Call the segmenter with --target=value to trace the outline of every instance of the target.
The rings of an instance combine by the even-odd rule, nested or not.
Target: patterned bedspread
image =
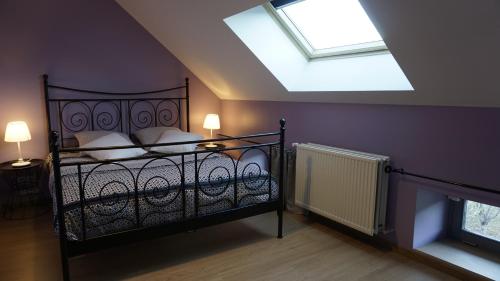
[[[214,213],[232,208],[250,205],[271,200],[278,200],[278,185],[276,180],[267,173],[263,164],[255,161],[236,160],[224,154],[199,153],[196,170],[193,155],[186,155],[183,166],[180,156],[156,159],[138,160],[105,164],[81,164],[80,175],[76,165],[61,167],[61,178],[67,236],[68,240],[83,240],[84,231],[86,239],[140,227],[159,225]],[[91,158],[62,158],[62,163],[87,162]],[[57,212],[53,177],[51,172],[50,185],[55,214]],[[80,205],[80,198],[84,198],[84,204]],[[196,179],[199,188],[195,189]]]

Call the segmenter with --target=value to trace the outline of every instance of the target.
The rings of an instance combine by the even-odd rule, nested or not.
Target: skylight
[[[310,58],[361,53],[386,50],[387,48],[383,40],[365,12],[358,0],[304,0],[302,1],[271,1],[275,8],[272,8],[273,12],[303,50]],[[289,4],[285,5],[279,5],[284,2]]]
[[[406,93],[413,90],[413,88],[389,50],[384,51],[372,52],[368,55],[354,55],[342,56],[342,59],[310,59],[294,40],[278,20],[277,12],[274,7],[270,4],[257,6],[224,19],[224,21],[240,40],[246,46],[289,92],[293,93],[305,101],[310,97],[318,102],[319,92],[334,92],[343,95],[347,92],[378,92],[394,91]],[[334,56],[339,56],[339,48],[349,47],[349,54],[354,53],[353,47],[358,45],[348,45],[334,48],[336,53],[329,55]],[[303,95],[299,92],[308,92],[309,96]],[[329,50],[330,49],[319,49],[315,52]],[[319,0],[307,0],[299,3],[311,1],[315,2]],[[276,5],[278,1],[274,0],[271,4]],[[282,3],[291,0],[281,0]]]

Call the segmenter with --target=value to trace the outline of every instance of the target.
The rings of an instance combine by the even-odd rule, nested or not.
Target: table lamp
[[[204,120],[203,128],[208,129],[210,129],[211,140],[213,137],[213,130],[221,129],[220,128],[220,122],[218,114],[207,114]],[[217,144],[210,142],[210,143],[205,145],[205,147],[209,148],[213,148],[217,147]]]
[[[31,140],[31,136],[26,122],[22,121],[14,121],[8,123],[6,128],[5,137],[5,142],[17,142],[19,156],[17,161],[12,163],[12,167],[21,167],[30,165],[30,162],[23,159],[22,155],[20,142]]]

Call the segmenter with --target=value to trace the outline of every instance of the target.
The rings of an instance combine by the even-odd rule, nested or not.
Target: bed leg
[[[277,211],[278,215],[278,234],[277,238],[280,239],[283,237],[283,210],[279,210]]]
[[[64,255],[61,257],[62,269],[63,277],[63,281],[70,281],[69,263],[69,262],[68,258]]]
[[[56,212],[56,216],[58,224],[59,240],[61,260],[63,279],[65,281],[69,281],[70,277],[68,256],[67,245],[66,229],[64,211],[62,189],[61,181],[60,162],[59,151],[58,136],[57,132],[51,132],[51,148],[53,169],[55,186],[56,200],[57,205]]]

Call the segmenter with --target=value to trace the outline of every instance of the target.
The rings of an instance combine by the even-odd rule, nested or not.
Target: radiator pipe
[[[386,166],[385,171],[385,172],[389,174],[391,173],[395,173],[414,177],[428,180],[447,184],[469,189],[485,192],[492,193],[498,195],[500,195],[500,190],[498,190],[472,185],[455,181],[447,180],[418,174],[405,171],[404,169],[395,169],[391,166]]]

